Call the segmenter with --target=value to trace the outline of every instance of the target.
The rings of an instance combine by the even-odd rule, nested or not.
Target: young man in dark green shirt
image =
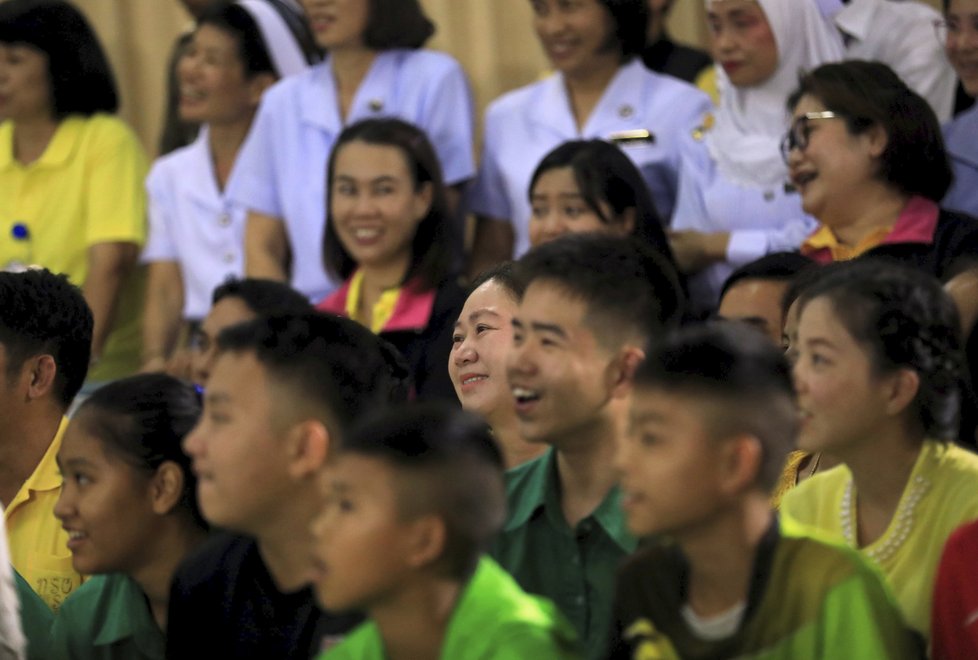
[[[681,293],[675,273],[663,257],[631,239],[592,235],[570,235],[535,248],[517,264],[517,273],[526,283],[525,293],[514,321],[514,346],[508,360],[508,373],[521,433],[526,440],[551,445],[545,455],[507,473],[509,517],[491,552],[527,591],[551,598],[575,626],[590,659],[602,656],[610,617],[614,573],[620,561],[635,548],[635,539],[627,532],[620,508],[613,454],[624,427],[632,375],[650,338],[674,323],[680,313]]]

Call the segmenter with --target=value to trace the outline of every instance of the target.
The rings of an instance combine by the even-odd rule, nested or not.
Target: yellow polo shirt
[[[56,611],[61,603],[82,581],[82,576],[73,569],[71,554],[67,547],[68,535],[52,512],[61,491],[62,479],[55,460],[68,422],[64,417],[51,444],[34,471],[7,506],[4,513],[12,565],[51,608]]]
[[[41,265],[57,273],[65,273],[77,286],[82,286],[88,274],[87,250],[92,245],[109,242],[129,242],[142,246],[146,237],[146,196],[143,185],[149,166],[140,144],[132,131],[118,118],[103,113],[89,117],[71,115],[63,120],[45,151],[37,161],[25,166],[14,158],[13,145],[14,124],[10,121],[0,123],[0,269],[16,265]],[[94,381],[104,381],[124,376],[138,369],[141,337],[140,319],[143,278],[140,270],[125,285],[118,301],[114,328],[104,348],[100,363],[88,376]]]

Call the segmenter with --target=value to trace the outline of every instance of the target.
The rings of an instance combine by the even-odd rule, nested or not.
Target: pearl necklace
[[[913,527],[915,508],[931,486],[931,482],[918,474],[914,479],[905,496],[899,505],[891,524],[892,532],[887,535],[884,531],[885,542],[872,549],[861,549],[862,552],[877,563],[885,562],[893,556],[906,540]],[[850,477],[843,495],[840,510],[840,519],[844,537],[849,547],[857,547],[855,530],[853,524],[853,482]]]

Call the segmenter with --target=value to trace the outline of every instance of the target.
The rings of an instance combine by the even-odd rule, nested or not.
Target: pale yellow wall
[[[421,0],[440,29],[430,45],[454,54],[470,74],[481,116],[486,103],[502,92],[534,80],[547,66],[531,27],[531,14],[529,0]],[[167,57],[173,40],[188,23],[188,18],[177,0],[74,0],[91,19],[104,43],[118,75],[123,99],[122,116],[134,126],[148,148],[153,153],[160,126]],[[702,0],[677,0],[670,23],[672,33],[678,39],[697,44],[706,43]],[[927,0],[931,5],[938,6],[940,0]]]

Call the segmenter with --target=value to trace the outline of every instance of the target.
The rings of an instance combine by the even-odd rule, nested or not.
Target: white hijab
[[[717,79],[721,100],[714,127],[707,135],[706,144],[723,177],[741,185],[765,187],[782,183],[786,176],[786,169],[779,151],[779,143],[786,129],[786,98],[797,86],[799,72],[809,71],[824,63],[843,59],[844,47],[840,35],[823,17],[815,0],[757,0],[768,20],[778,49],[778,65],[771,77],[757,86],[741,88],[734,87],[720,65],[716,65]],[[707,7],[711,2],[723,0],[706,0]]]
[[[256,23],[277,74],[279,78],[287,77],[308,68],[309,64],[295,36],[280,13],[272,6],[263,0],[238,0],[237,4],[246,10]]]

